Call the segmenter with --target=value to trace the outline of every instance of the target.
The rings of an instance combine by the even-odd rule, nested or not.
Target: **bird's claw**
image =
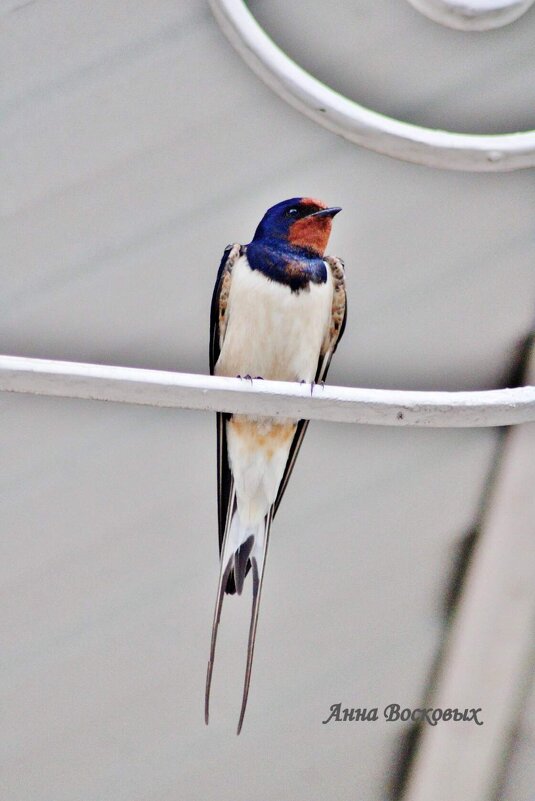
[[[316,382],[315,381],[311,381],[313,382],[310,382],[310,392],[311,396],[313,395],[314,387],[316,386]],[[301,385],[309,383],[304,379],[299,382]]]

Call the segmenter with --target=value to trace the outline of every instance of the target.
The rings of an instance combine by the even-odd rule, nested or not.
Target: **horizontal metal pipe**
[[[511,425],[535,421],[535,387],[466,392],[424,392],[326,386],[314,386],[295,383],[218,377],[123,367],[76,363],[0,355],[0,391],[136,404],[160,407],[230,412],[282,418],[309,419],[362,424],[429,427],[481,427]]]

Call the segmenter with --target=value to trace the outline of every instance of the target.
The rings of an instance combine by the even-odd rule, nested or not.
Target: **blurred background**
[[[425,706],[466,555],[476,536],[503,436],[495,429],[419,430],[312,423],[272,535],[248,711],[242,736],[236,737],[247,633],[248,600],[228,598],[223,615],[208,729],[203,722],[204,679],[218,572],[214,419],[211,414],[3,394],[0,398],[1,495],[2,795],[11,801],[158,800],[382,799],[400,797],[416,741],[411,723],[322,724],[333,702],[349,707]],[[250,71],[223,36],[205,1],[147,0],[4,0],[0,3],[2,244],[1,351],[6,354],[207,373],[209,304],[219,260],[228,241],[248,242],[266,208],[289,196],[313,196],[344,208],[335,221],[329,251],[345,259],[349,297],[348,327],[328,377],[332,384],[408,389],[489,389],[513,384],[521,347],[532,327],[535,291],[534,182],[531,169],[502,175],[445,172],[396,161],[349,144],[293,110]],[[483,133],[535,129],[535,11],[499,31],[471,35],[441,28],[400,0],[263,0],[248,4],[261,25],[290,56],[330,86],[374,109],[420,125]],[[495,799],[527,801],[535,794],[535,697],[525,681],[512,735],[496,769]]]

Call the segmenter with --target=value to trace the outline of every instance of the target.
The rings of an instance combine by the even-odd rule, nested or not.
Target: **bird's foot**
[[[326,388],[325,387],[325,382],[326,381],[322,380],[319,382],[314,382],[316,381],[311,382],[310,386],[311,392],[311,397],[313,394],[314,388],[319,386],[322,389]]]
[[[310,392],[311,396],[313,395],[314,387],[316,386],[316,382],[312,381],[311,383],[310,381]],[[309,383],[304,379],[299,382],[301,385]]]

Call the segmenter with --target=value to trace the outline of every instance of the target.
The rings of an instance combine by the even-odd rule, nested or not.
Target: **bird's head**
[[[338,207],[328,207],[321,201],[306,197],[285,200],[268,209],[257,228],[253,241],[279,241],[297,249],[303,250],[315,257],[323,257],[332,227],[332,219],[342,209]]]

